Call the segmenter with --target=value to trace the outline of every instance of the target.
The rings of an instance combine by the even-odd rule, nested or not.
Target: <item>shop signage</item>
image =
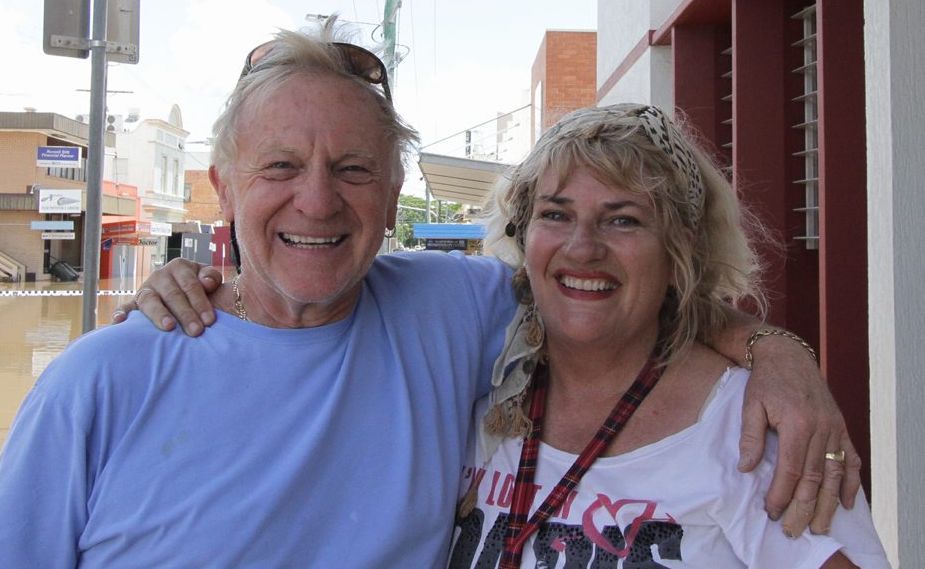
[[[467,250],[467,239],[431,238],[425,239],[425,249],[430,250],[452,251],[453,250]]]
[[[81,148],[68,146],[39,146],[37,149],[37,159],[36,166],[41,167],[80,168]]]
[[[168,236],[168,237],[172,235],[172,226],[170,223],[162,222],[156,222],[152,221],[150,224],[150,234],[154,236]]]
[[[43,240],[71,240],[75,239],[75,232],[55,231],[48,232],[42,232],[41,236]]]
[[[39,189],[39,213],[81,213],[81,198],[82,190],[78,189]]]
[[[30,227],[32,230],[51,231],[72,231],[74,228],[74,221],[30,221]]]

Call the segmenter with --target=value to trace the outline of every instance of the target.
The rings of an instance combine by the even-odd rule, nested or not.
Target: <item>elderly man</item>
[[[0,567],[437,567],[445,564],[472,402],[488,390],[490,371],[515,305],[509,291],[510,269],[493,259],[434,254],[374,257],[384,232],[393,225],[403,173],[400,156],[416,136],[393,111],[382,62],[361,48],[335,41],[330,21],[317,39],[286,31],[253,52],[215,128],[216,146],[209,175],[240,245],[241,275],[216,289],[209,300],[219,309],[211,331],[198,337],[161,333],[136,314],[126,324],[97,331],[75,342],[47,369],[23,404],[0,460]],[[806,448],[820,456],[805,468],[819,472],[828,439],[850,450],[840,417],[823,387],[801,376],[792,384],[768,377],[757,380],[747,452],[760,455],[764,412],[781,423],[822,425],[813,435],[794,433],[776,508],[781,509],[801,471]],[[737,355],[751,329],[746,324],[729,331],[721,347]],[[787,339],[771,338],[757,344],[759,361],[771,350],[800,353]],[[160,275],[152,285],[168,296],[173,279]],[[161,320],[163,308],[152,293],[144,304]],[[817,483],[797,488],[814,501]],[[792,365],[809,367],[807,356],[797,355]],[[180,265],[178,278],[189,280],[189,267]],[[805,400],[821,408],[806,414]],[[840,476],[825,485],[837,491]],[[846,486],[858,487],[850,470]]]

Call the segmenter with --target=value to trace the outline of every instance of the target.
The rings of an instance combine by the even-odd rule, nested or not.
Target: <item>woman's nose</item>
[[[606,248],[596,227],[589,224],[576,224],[568,239],[566,246],[567,253],[573,258],[579,261],[588,261],[600,259],[605,254]]]

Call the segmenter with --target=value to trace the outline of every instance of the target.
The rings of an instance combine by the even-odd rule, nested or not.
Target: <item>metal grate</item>
[[[817,74],[816,7],[813,3],[793,15],[792,19],[802,21],[802,34],[800,39],[791,45],[802,52],[802,65],[791,71],[803,76],[803,88],[800,95],[793,98],[793,102],[803,104],[802,120],[792,127],[803,131],[803,145],[792,154],[805,162],[803,176],[792,183],[804,186],[804,205],[793,210],[803,213],[805,218],[804,231],[802,235],[795,236],[794,240],[803,241],[807,249],[819,249],[819,193],[818,182],[819,168],[818,145],[818,102],[817,93],[818,85]]]

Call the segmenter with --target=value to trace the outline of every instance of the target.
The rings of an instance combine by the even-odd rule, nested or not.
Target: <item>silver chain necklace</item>
[[[240,274],[235,276],[232,282],[232,288],[235,296],[234,303],[234,309],[237,317],[243,320],[248,320],[246,308],[245,308],[239,289],[239,282]]]

